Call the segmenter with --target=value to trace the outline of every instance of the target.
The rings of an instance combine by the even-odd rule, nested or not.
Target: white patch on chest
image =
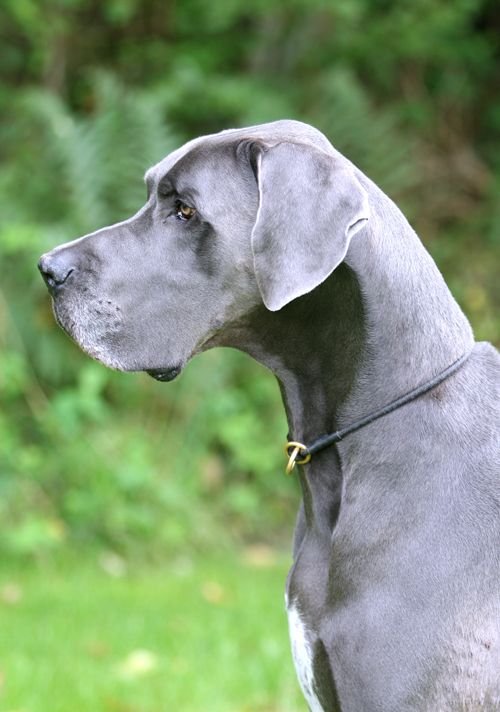
[[[303,622],[300,617],[299,612],[296,606],[293,604],[289,607],[287,606],[288,619],[292,653],[295,667],[300,686],[305,697],[311,712],[325,712],[314,690],[314,675],[312,661],[312,647],[308,637],[308,632]]]

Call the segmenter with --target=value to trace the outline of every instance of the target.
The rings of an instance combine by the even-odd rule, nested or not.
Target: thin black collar
[[[286,442],[285,450],[289,459],[286,469],[287,474],[291,473],[294,468],[295,464],[305,464],[309,462],[314,454],[341,440],[348,435],[405,405],[431,390],[453,374],[462,366],[469,357],[471,352],[467,352],[431,380],[419,386],[376,411],[362,418],[350,425],[333,433],[321,436],[308,445],[295,441]]]

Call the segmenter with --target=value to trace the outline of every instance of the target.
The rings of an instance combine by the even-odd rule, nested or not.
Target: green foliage
[[[490,1],[459,0],[453,4],[433,0],[399,3],[388,0],[346,0],[340,4],[313,0],[204,3],[197,0],[175,4],[163,1],[7,0],[0,10],[8,42],[4,43],[0,92],[0,269],[0,550],[17,555],[48,553],[67,542],[102,543],[127,552],[146,546],[152,557],[175,548],[237,538],[274,538],[290,528],[298,495],[295,482],[282,477],[282,442],[287,431],[274,379],[241,355],[227,350],[197,358],[176,383],[164,387],[143,377],[113,373],[88,360],[55,326],[47,295],[34,266],[39,255],[56,244],[132,214],[142,204],[145,191],[142,178],[145,169],[192,135],[289,116],[306,120],[322,129],[333,142],[405,208],[474,324],[478,338],[498,339],[498,289],[494,258],[499,245],[500,101],[493,90],[498,72],[498,15]]]
[[[109,75],[98,73],[93,80],[93,109],[90,117],[74,116],[59,97],[42,90],[28,90],[19,96],[13,110],[18,120],[15,126],[8,128],[10,169],[2,173],[5,209],[11,212],[18,207],[19,184],[24,186],[22,224],[30,218],[37,222],[60,221],[61,215],[78,234],[118,220],[143,202],[145,192],[141,177],[149,166],[175,147],[176,143],[162,118],[162,106],[151,94],[127,92],[124,87]]]
[[[164,550],[185,540],[201,545],[213,540],[219,529],[231,522],[235,530],[252,532],[268,517],[275,532],[283,522],[284,501],[291,500],[290,485],[281,495],[281,504],[274,504],[278,487],[267,484],[281,465],[280,445],[285,431],[274,383],[270,376],[254,379],[246,359],[235,353],[210,359],[163,392],[160,385],[113,373],[85,358],[58,330],[51,315],[47,296],[35,269],[37,255],[53,243],[126,216],[140,206],[144,195],[143,170],[173,147],[158,101],[146,94],[126,92],[115,79],[101,74],[95,78],[95,104],[91,117],[73,116],[60,100],[46,93],[29,91],[19,98],[19,137],[12,132],[10,150],[20,158],[3,173],[5,203],[22,218],[6,222],[0,231],[3,280],[0,294],[2,306],[0,372],[3,413],[0,423],[0,485],[4,492],[0,513],[5,532],[0,547],[15,554],[34,553],[56,547],[69,537],[82,541],[104,541],[118,548],[132,548],[147,541]],[[21,213],[15,187],[20,175],[27,181],[34,149],[24,145],[25,127],[30,126],[29,135],[43,136],[43,159],[39,164],[42,186],[28,182],[25,193],[26,209]],[[47,224],[35,225],[37,213],[44,214]],[[262,506],[262,497],[269,499],[269,507]],[[64,220],[52,222],[58,213]]]

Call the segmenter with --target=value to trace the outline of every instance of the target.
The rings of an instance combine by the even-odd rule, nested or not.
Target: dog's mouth
[[[163,382],[168,382],[174,380],[180,373],[183,368],[179,365],[174,367],[168,368],[164,368],[147,370],[146,373],[153,378],[158,381]]]

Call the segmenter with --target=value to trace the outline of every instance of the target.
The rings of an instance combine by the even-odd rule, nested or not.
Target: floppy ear
[[[269,148],[254,146],[260,149],[254,158],[259,190],[259,204],[256,221],[252,233],[252,248],[257,281],[265,306],[272,311],[277,311],[294,299],[311,291],[325,280],[345,257],[351,237],[364,226],[369,216],[367,196],[349,164],[342,165],[337,158],[306,144],[282,143]]]

